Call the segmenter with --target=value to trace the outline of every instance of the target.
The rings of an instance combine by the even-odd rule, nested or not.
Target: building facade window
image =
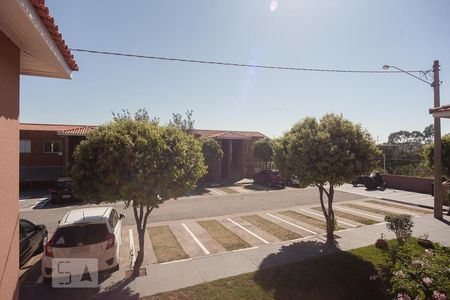
[[[31,153],[31,140],[20,140],[20,153]]]
[[[244,141],[244,153],[247,153],[248,151],[248,142]]]
[[[62,142],[60,141],[44,141],[43,146],[43,152],[46,153],[57,153],[62,152]]]

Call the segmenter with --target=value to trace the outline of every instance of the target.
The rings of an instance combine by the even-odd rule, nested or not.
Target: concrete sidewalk
[[[330,249],[325,244],[325,238],[321,235],[292,241],[273,244],[231,252],[194,258],[182,261],[178,261],[162,264],[154,264],[145,266],[147,271],[147,276],[137,278],[132,282],[120,288],[119,294],[126,290],[126,295],[133,295],[141,297],[178,289],[232,276],[299,261],[341,250],[348,250],[373,244],[382,232],[389,239],[396,237],[387,230],[383,222],[375,225],[365,226],[350,230],[337,231],[337,248]],[[430,239],[450,247],[450,217],[445,216],[443,221],[435,219],[429,215],[414,218],[415,226],[412,234],[416,237],[427,233]],[[98,297],[106,299],[111,296],[111,292],[106,294],[100,294]]]
[[[428,194],[425,194],[413,192],[394,189],[387,188],[384,190],[366,190],[366,188],[362,186],[355,187],[350,184],[345,184],[336,188],[336,190],[373,198],[392,201],[398,203],[411,205],[419,207],[429,208],[434,209],[434,197]],[[448,210],[450,208],[444,205],[444,210]]]

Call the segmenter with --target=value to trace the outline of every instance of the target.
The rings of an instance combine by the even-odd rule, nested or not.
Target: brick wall
[[[65,154],[65,141],[64,137],[58,136],[56,131],[42,131],[20,130],[20,140],[31,140],[31,153],[20,153],[20,181],[45,180],[52,181],[64,175],[65,159],[64,152]],[[62,147],[61,149],[63,154],[61,157],[58,153],[48,153],[44,152],[44,141],[59,141]]]
[[[428,194],[432,194],[432,187],[433,179],[427,178],[415,177],[396,175],[385,175],[383,176],[388,183],[388,187],[390,188],[421,193]]]

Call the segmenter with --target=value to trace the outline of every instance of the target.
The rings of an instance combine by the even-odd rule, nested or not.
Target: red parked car
[[[279,186],[284,188],[285,184],[277,170],[267,169],[269,170],[264,170],[256,174],[253,179],[255,184],[260,184],[265,185],[270,187]]]

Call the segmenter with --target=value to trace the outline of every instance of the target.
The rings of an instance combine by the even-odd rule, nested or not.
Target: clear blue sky
[[[384,0],[372,1],[350,0],[279,0],[277,10],[271,11],[271,0],[207,0],[197,1],[143,0],[139,1],[85,0],[70,1],[46,0],[47,5],[69,47],[160,56],[317,68],[380,69],[386,63],[406,69],[430,69],[435,58],[440,60],[442,85],[441,104],[450,104],[450,1]],[[321,116],[327,112],[342,113],[346,117],[363,125],[380,142],[385,141],[390,132],[401,130],[421,130],[433,121],[427,110],[433,105],[432,87],[403,74],[376,75],[316,73],[238,68],[102,56],[74,52],[80,71],[74,72],[72,80],[64,80],[23,76],[21,84],[21,122],[97,124],[111,120],[111,112],[127,108],[132,112],[142,107],[165,122],[171,117],[171,113],[194,110],[196,128],[259,131],[271,137],[280,135],[305,116]],[[450,132],[450,120],[442,120],[443,133]]]

